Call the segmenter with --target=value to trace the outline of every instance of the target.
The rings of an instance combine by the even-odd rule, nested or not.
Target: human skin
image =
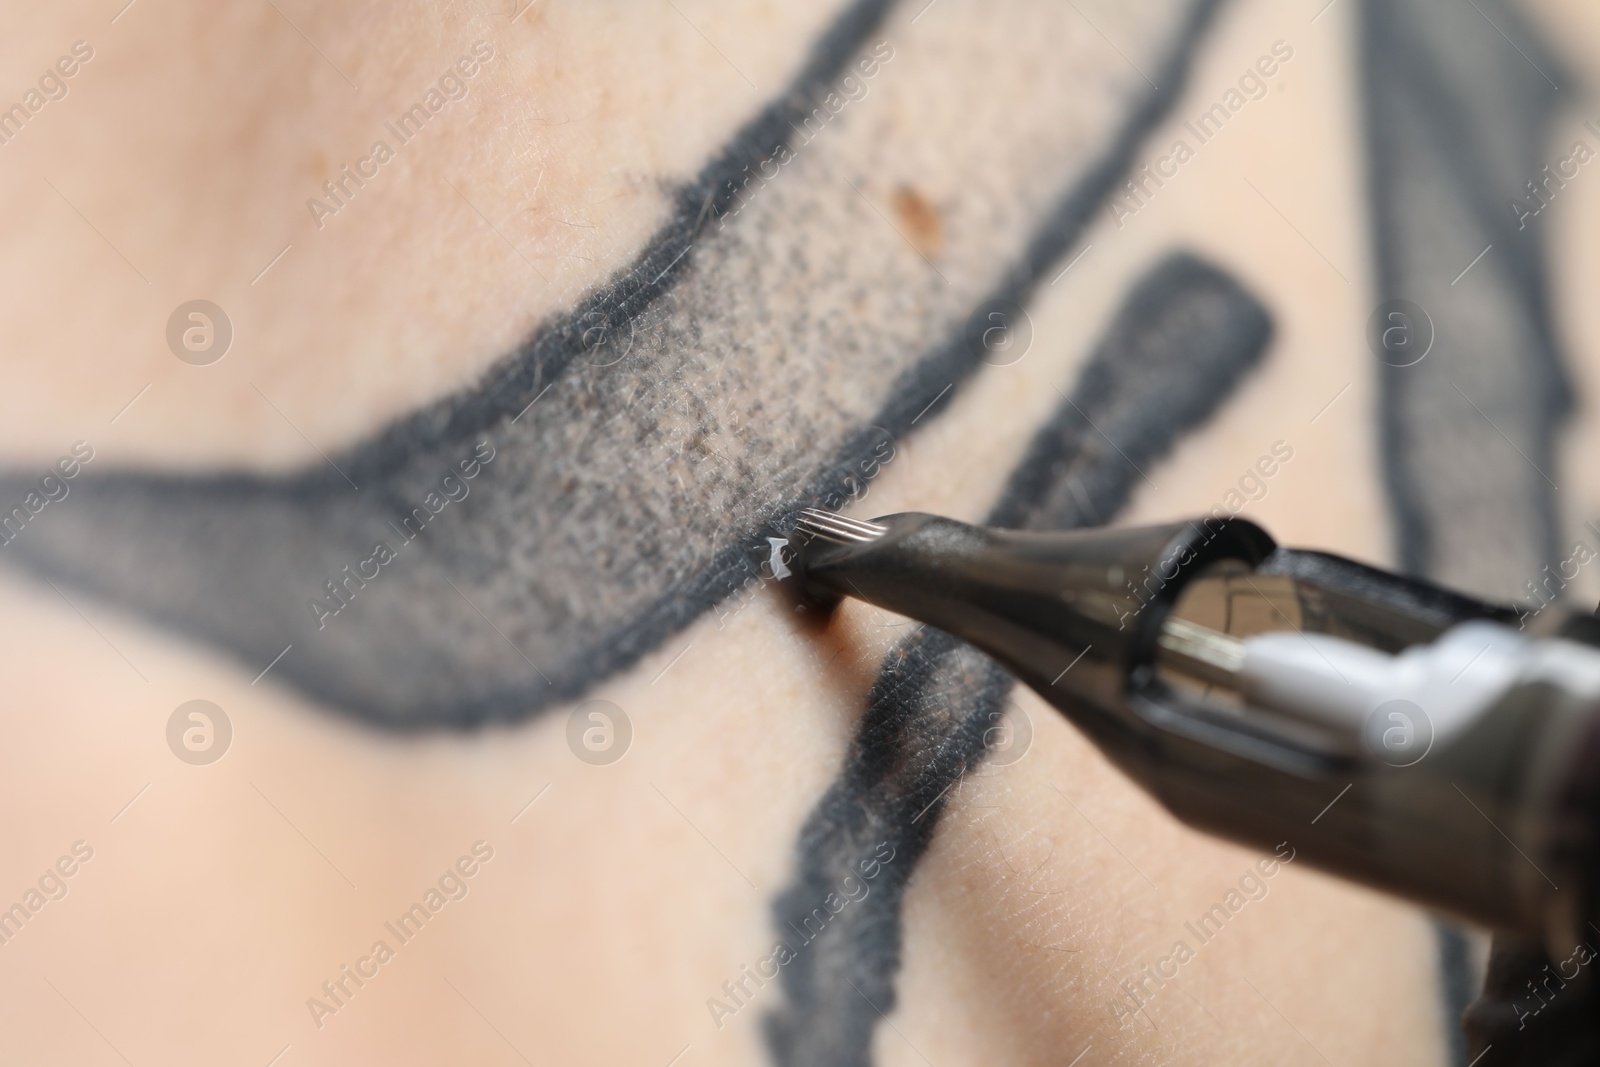
[[[63,1062],[439,1062],[753,1063],[768,1059],[760,1019],[784,994],[772,983],[719,1028],[705,1002],[772,946],[771,900],[791,878],[798,828],[836,773],[897,619],[855,604],[816,625],[769,588],[727,621],[710,614],[592,693],[628,710],[635,736],[624,759],[601,768],[576,761],[565,740],[570,702],[508,726],[396,736],[360,724],[247,666],[141,619],[10,571],[0,572],[8,705],[0,794],[8,811],[0,897],[9,902],[78,839],[95,855],[0,954],[6,1058]],[[522,13],[474,1],[394,12],[378,4],[228,6],[142,1],[123,12],[79,2],[16,15],[0,56],[18,91],[78,39],[95,56],[0,155],[0,203],[6,206],[0,451],[13,469],[43,468],[76,439],[91,440],[102,469],[285,471],[311,464],[476,377],[542,321],[628,262],[668,209],[668,194],[788,77],[835,7],[537,4]],[[1118,774],[1058,713],[1019,690],[1036,734],[1024,759],[965,778],[908,893],[899,1003],[874,1037],[877,1063],[1106,1063],[1442,1063],[1434,937],[1423,914],[1291,864],[1135,1018],[1112,1016],[1113,974],[1158,958],[1261,857],[1186,829]],[[1278,322],[1271,358],[1210,423],[1155,469],[1120,522],[1153,521],[1209,510],[1276,439],[1291,441],[1296,457],[1249,512],[1284,540],[1383,563],[1389,552],[1369,429],[1373,381],[1360,336],[1367,311],[1347,46],[1337,9],[1313,28],[1252,2],[1225,15],[1192,76],[1200,100],[1273,39],[1292,33],[1298,53],[1258,109],[1127,227],[1096,221],[1086,259],[1032,307],[1037,341],[1021,364],[977,376],[915,436],[855,510],[981,516],[1130,283],[1174,241],[1198,246],[1263,299]],[[462,101],[319,229],[304,203],[395,111],[479,38],[498,51]],[[494,849],[468,889],[320,1026],[306,1004],[477,840]],[[175,360],[163,335],[170,310],[196,296],[223,304],[237,333],[226,358],[202,369]],[[198,768],[172,758],[164,732],[174,707],[198,696],[226,708],[235,738],[222,761]],[[1317,255],[1237,180],[1241,170],[1311,231]],[[925,16],[959,22],[993,15],[946,1]],[[1309,130],[1298,152],[1266,151],[1286,131]]]

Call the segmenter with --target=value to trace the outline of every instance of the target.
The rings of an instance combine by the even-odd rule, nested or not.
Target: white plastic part
[[[1274,632],[1244,638],[1245,653],[1240,672],[1240,693],[1251,706],[1321,729],[1346,750],[1357,750],[1374,712],[1393,701],[1406,701],[1422,710],[1434,741],[1450,736],[1494,704],[1521,676],[1530,673],[1560,674],[1567,688],[1600,688],[1600,654],[1567,641],[1536,641],[1498,624],[1474,621],[1451,628],[1430,644],[1414,646],[1393,657],[1349,640],[1318,633]]]

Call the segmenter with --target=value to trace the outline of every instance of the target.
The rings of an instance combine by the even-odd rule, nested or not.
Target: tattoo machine
[[[811,599],[828,606],[847,595],[940,628],[980,649],[1062,712],[1116,764],[1181,820],[1199,829],[1261,849],[1291,841],[1300,857],[1325,870],[1488,927],[1538,938],[1558,960],[1600,925],[1600,619],[1551,605],[1536,613],[1481,601],[1330,554],[1278,547],[1265,531],[1247,520],[1214,518],[1132,529],[1024,532],[978,527],[920,512],[889,515],[869,522],[808,509],[797,524],[795,574]]]

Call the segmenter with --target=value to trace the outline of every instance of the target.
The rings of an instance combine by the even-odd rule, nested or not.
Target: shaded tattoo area
[[[914,11],[879,0],[855,0],[814,43],[800,73],[673,196],[670,215],[634,262],[572,309],[548,321],[472,388],[438,401],[324,463],[284,476],[89,471],[71,497],[0,550],[0,557],[233,654],[253,675],[265,667],[321,704],[390,727],[423,728],[519,718],[573,697],[635,662],[750,580],[749,558],[785,532],[799,507],[838,496],[883,443],[933,419],[980,366],[985,353],[966,323],[989,300],[1022,303],[1072,245],[1179,88],[1212,0],[1133,0],[1116,11],[1119,54],[1070,8],[1022,7],[1039,33],[1018,41],[1003,18],[924,21],[911,33]],[[1027,73],[973,95],[955,137],[934,87],[948,82],[953,52]],[[1135,68],[1158,72],[1158,91]],[[751,171],[774,175],[756,188]]]

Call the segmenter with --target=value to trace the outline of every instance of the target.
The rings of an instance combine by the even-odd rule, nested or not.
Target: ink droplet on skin
[[[923,255],[933,258],[938,255],[942,242],[942,226],[938,210],[910,185],[902,185],[896,188],[893,199],[893,206],[901,227],[907,237]]]

